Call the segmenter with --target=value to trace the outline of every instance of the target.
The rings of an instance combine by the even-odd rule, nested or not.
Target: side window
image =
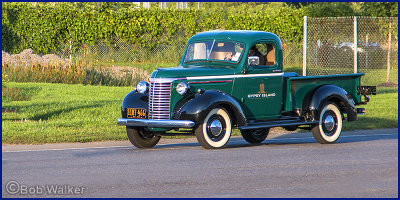
[[[252,47],[251,48],[249,52],[249,56],[258,56],[259,58],[259,65],[262,66],[272,66],[276,63],[275,58],[275,49],[273,44],[271,43],[259,43],[261,44],[257,44]]]

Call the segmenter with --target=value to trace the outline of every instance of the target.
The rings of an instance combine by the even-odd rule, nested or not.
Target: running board
[[[237,129],[241,130],[254,129],[265,128],[280,127],[291,126],[310,125],[318,124],[320,122],[316,121],[308,121],[290,120],[286,120],[284,121],[276,121],[264,122],[252,123],[248,123],[247,126],[242,126]]]

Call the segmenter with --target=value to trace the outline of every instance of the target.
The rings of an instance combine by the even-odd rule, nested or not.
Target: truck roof
[[[208,39],[227,40],[235,40],[244,42],[248,44],[250,44],[261,39],[271,39],[277,41],[281,47],[281,41],[279,37],[273,33],[261,31],[241,30],[214,30],[212,31],[208,31],[199,33],[193,36],[189,39],[188,43],[191,43],[191,41]]]

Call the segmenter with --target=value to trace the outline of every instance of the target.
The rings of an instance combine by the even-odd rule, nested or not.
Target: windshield
[[[244,45],[240,43],[230,42],[224,42],[218,41],[212,40],[214,41],[208,41],[192,43],[188,46],[184,60],[184,62],[202,60],[216,60],[223,61],[238,62],[241,56]]]

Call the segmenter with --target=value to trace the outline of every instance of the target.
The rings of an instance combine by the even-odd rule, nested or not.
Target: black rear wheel
[[[151,148],[155,146],[159,141],[161,137],[156,135],[155,134],[154,132],[144,131],[146,130],[130,127],[126,127],[127,135],[129,140],[135,147],[140,148]]]

